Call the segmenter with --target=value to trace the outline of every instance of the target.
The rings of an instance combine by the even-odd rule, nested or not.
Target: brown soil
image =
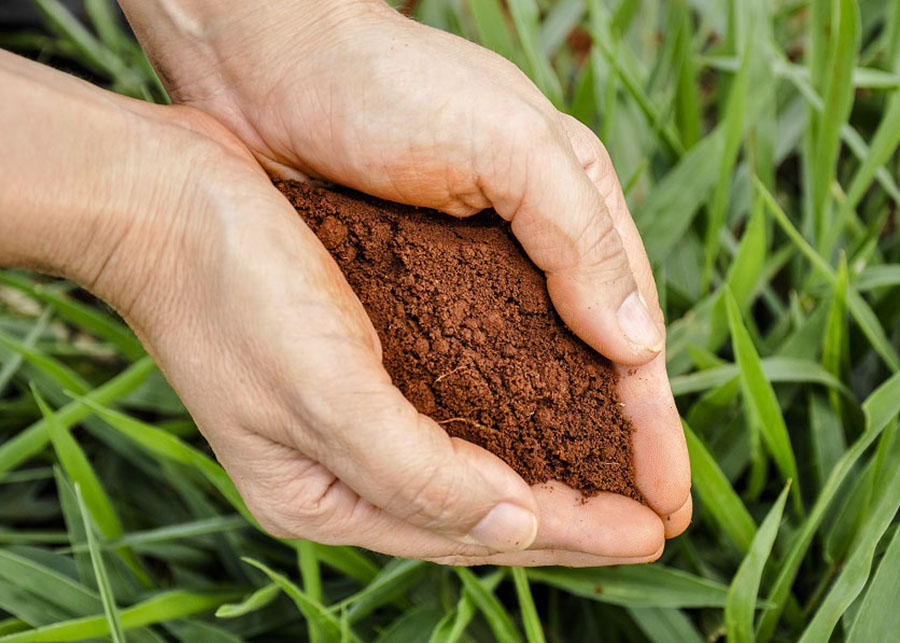
[[[469,440],[495,453],[532,484],[556,479],[590,496],[605,490],[641,499],[632,479],[631,423],[623,416],[616,392],[616,375],[609,363],[570,332],[553,309],[542,273],[524,254],[504,221],[491,211],[464,220],[432,211],[399,205],[343,190],[339,192],[292,182],[277,184],[337,261],[370,317],[383,345],[383,362],[394,382],[419,411],[434,418],[452,435]]]

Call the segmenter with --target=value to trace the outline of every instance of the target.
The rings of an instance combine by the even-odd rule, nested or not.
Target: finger
[[[619,376],[618,391],[624,415],[631,421],[633,428],[632,437],[635,483],[650,506],[662,516],[674,513],[686,503],[690,490],[690,467],[686,444],[678,412],[670,393],[663,354],[646,366],[638,368],[615,366]]]
[[[531,259],[546,273],[549,293],[559,314],[575,333],[604,355],[619,363],[640,364],[652,359],[662,348],[663,337],[637,287],[622,241],[602,200],[584,172],[558,120],[530,116],[520,122],[511,119],[512,141],[526,141],[526,149],[498,147],[494,154],[504,154],[503,160],[495,158],[479,172],[484,193],[499,214],[512,222],[512,230]]]
[[[644,247],[643,241],[630,213],[611,159],[605,147],[590,128],[569,115],[563,115],[566,130],[574,152],[586,175],[602,198],[614,226],[621,240],[639,290],[648,304],[648,308],[661,333],[665,333],[663,314],[658,304],[658,296],[651,266]]]
[[[667,539],[673,538],[684,532],[690,524],[692,515],[692,497],[689,495],[687,500],[681,508],[672,514],[666,516],[663,522],[665,527],[665,535]]]
[[[634,428],[633,439],[636,483],[650,506],[664,516],[676,511],[686,502],[690,487],[690,467],[681,424],[665,368],[663,353],[647,364],[636,368],[619,368],[619,393],[625,414],[631,421]],[[591,130],[573,118],[566,116],[565,121],[573,148],[590,179],[603,199],[622,240],[639,287],[646,301],[652,302],[651,311],[661,330],[665,332],[652,271],[639,233],[630,214],[608,153]]]
[[[647,556],[631,558],[621,558],[594,556],[577,552],[569,552],[562,550],[530,550],[522,552],[496,554],[482,557],[463,556],[459,555],[427,559],[438,564],[461,566],[492,565],[524,567],[552,566],[576,567],[598,567],[616,565],[627,565],[648,563],[657,560],[663,552],[663,545],[656,552]]]
[[[664,544],[664,529],[661,519],[653,510],[630,498],[618,494],[602,493],[586,499],[577,491],[557,481],[553,481],[532,487],[540,509],[538,534],[532,547],[536,549],[557,549],[581,552],[591,555],[620,558],[647,557],[659,549]]]
[[[322,351],[329,361],[312,366],[319,379],[314,393],[304,392],[296,413],[303,425],[291,431],[299,451],[310,454],[369,503],[402,520],[468,544],[479,544],[496,551],[514,551],[529,547],[537,532],[536,504],[530,488],[509,466],[487,451],[469,442],[451,438],[435,421],[419,413],[391,383],[376,355],[353,346],[339,344]]]
[[[655,514],[628,499],[610,493],[582,505],[578,493],[558,483],[536,487],[541,515],[549,526],[541,536],[542,544],[521,558],[495,558],[488,548],[463,543],[405,522],[365,501],[324,466],[290,448],[251,432],[242,432],[223,447],[215,442],[217,455],[226,465],[252,512],[267,531],[276,537],[309,539],[326,544],[359,546],[390,555],[471,564],[560,564],[572,566],[602,565],[645,561],[662,551],[663,539],[643,532],[660,532]],[[610,529],[621,535],[616,543],[608,534],[589,543],[587,551],[565,549],[582,545],[590,531],[605,531]],[[637,520],[630,507],[619,504],[622,499],[641,508],[656,520],[657,525],[639,514]],[[584,532],[572,538],[560,538],[567,529]],[[568,513],[584,513],[580,521],[564,514]],[[568,507],[567,512],[555,510],[559,504]],[[645,542],[643,548],[630,541]]]

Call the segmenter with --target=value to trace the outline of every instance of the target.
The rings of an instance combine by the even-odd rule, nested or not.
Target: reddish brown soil
[[[507,462],[530,484],[558,479],[590,496],[605,490],[640,499],[632,474],[631,426],[622,413],[615,389],[617,378],[609,363],[570,332],[553,309],[542,272],[533,265],[512,236],[508,225],[491,211],[460,220],[433,211],[404,206],[345,191],[338,192],[291,182],[277,184],[336,260],[367,311],[382,342],[385,367],[400,390],[422,412],[437,420],[449,433],[483,446]]]

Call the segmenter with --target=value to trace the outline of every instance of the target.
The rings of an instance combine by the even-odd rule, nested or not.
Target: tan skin
[[[274,535],[363,546],[380,552],[447,563],[590,566],[651,561],[690,521],[689,469],[685,444],[665,372],[663,324],[649,265],[605,148],[586,127],[557,112],[513,65],[475,45],[404,19],[380,3],[354,0],[327,3],[285,2],[219,15],[217,3],[206,0],[123,2],[129,18],[181,107],[161,108],[113,96],[42,68],[39,83],[100,114],[95,120],[77,115],[78,131],[121,121],[121,132],[102,147],[122,176],[112,184],[96,171],[98,159],[83,159],[71,189],[92,184],[108,208],[73,208],[95,233],[84,237],[82,251],[66,252],[60,243],[0,245],[0,263],[37,266],[74,278],[114,305],[134,328],[187,406],[259,522]],[[650,506],[608,493],[587,500],[556,482],[530,487],[496,456],[447,434],[404,399],[381,366],[380,344],[365,313],[331,258],[270,183],[260,163],[273,175],[323,177],[379,196],[465,216],[490,205],[508,220],[531,258],[546,271],[553,302],[570,326],[594,347],[620,364],[620,395],[635,426],[636,481]],[[65,245],[77,242],[86,225],[72,226],[57,209],[43,218],[42,227],[70,228]],[[34,228],[42,217],[22,216],[11,226],[19,240],[43,238]],[[36,199],[1,196],[13,201],[0,212],[52,210]],[[62,124],[45,145],[70,145],[72,125]],[[24,117],[7,103],[1,115],[22,129]],[[51,135],[44,131],[19,134],[23,138]],[[31,84],[22,93],[47,91]]]

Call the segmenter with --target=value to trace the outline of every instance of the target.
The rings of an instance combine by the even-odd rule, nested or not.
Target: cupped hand
[[[378,2],[337,2],[320,12],[300,0],[224,18],[194,37],[195,50],[179,53],[170,38],[167,54],[147,43],[175,99],[209,112],[238,136],[270,173],[289,178],[320,177],[388,199],[435,208],[462,217],[490,206],[509,221],[527,253],[547,274],[549,292],[562,317],[577,334],[620,366],[620,397],[634,425],[635,481],[653,511],[626,498],[604,493],[583,503],[577,493],[555,484],[530,489],[507,467],[482,449],[447,437],[441,428],[412,410],[381,369],[377,337],[327,253],[280,199],[256,193],[245,209],[268,214],[237,237],[240,247],[229,248],[230,233],[215,241],[222,264],[208,276],[225,289],[209,302],[218,347],[240,346],[239,355],[217,355],[237,381],[207,380],[209,389],[224,397],[208,408],[185,399],[262,523],[274,533],[363,546],[393,554],[455,562],[592,565],[653,559],[661,550],[664,536],[679,534],[690,520],[689,471],[686,447],[665,371],[663,322],[650,267],[606,151],[589,129],[555,110],[518,69],[504,59],[457,37],[408,21]],[[172,348],[167,371],[181,394],[191,387],[192,373],[174,373],[193,339]],[[138,17],[134,25],[146,38],[149,27]],[[161,336],[152,345],[179,343]],[[527,552],[491,554],[526,547]]]

